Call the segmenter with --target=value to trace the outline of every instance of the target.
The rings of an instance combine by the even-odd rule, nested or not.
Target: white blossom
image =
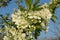
[[[46,32],[48,32],[49,27],[46,27]]]
[[[3,39],[6,40],[10,40],[10,38],[6,36],[5,35]]]
[[[15,28],[13,27],[8,31],[11,32],[12,35],[16,35],[17,32]]]
[[[27,33],[27,35],[29,35],[29,38],[28,38],[29,39],[29,38],[33,38],[32,32],[35,30],[36,30],[36,26],[37,28],[41,28],[40,25],[42,26],[42,28],[45,28],[46,25],[45,25],[45,20],[47,21],[46,24],[49,23],[49,21],[51,19],[52,15],[50,11],[48,8],[45,8],[45,7],[48,7],[48,5],[47,4],[45,4],[40,7],[43,7],[44,8],[38,11],[29,11],[28,13],[26,10],[25,12],[22,12],[23,11],[17,10],[17,12],[14,13],[14,14],[13,13],[11,17],[12,17],[12,22],[15,22],[16,28],[15,28],[15,26],[13,26],[10,28],[10,27],[6,26],[6,29],[9,30],[7,32],[9,31],[12,34],[11,36],[15,36],[13,37],[14,40],[26,40],[26,33]],[[48,27],[46,27],[46,32],[48,31]],[[7,39],[7,37],[5,37],[6,38],[5,40],[9,40],[9,39]],[[46,19],[44,20],[43,21],[41,20],[43,18],[43,19]],[[6,34],[11,35],[9,33]],[[28,31],[25,31],[25,30],[28,30]],[[18,28],[16,29],[16,28]],[[25,33],[25,32],[27,32]],[[39,24],[39,25],[38,25]],[[24,31],[25,31],[25,32]]]
[[[49,19],[53,16],[52,15],[49,9],[45,8],[40,11],[40,16],[45,19],[47,20],[51,20]]]

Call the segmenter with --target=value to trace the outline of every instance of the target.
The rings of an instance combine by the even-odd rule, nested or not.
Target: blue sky
[[[0,14],[6,15],[6,13],[8,13],[12,14],[15,8],[16,10],[18,6],[16,4],[14,0],[12,0],[8,5],[8,6],[1,8],[0,9]],[[47,37],[56,36],[54,35],[53,34],[50,30],[50,29],[55,30],[54,28],[54,24],[51,20],[49,27],[49,29],[48,33],[45,34],[44,32],[45,31],[41,32],[41,36],[39,37],[46,37],[49,36]],[[56,15],[57,15],[59,19],[60,17],[60,6],[56,11]],[[50,0],[41,0],[41,4],[45,2],[49,4]],[[59,22],[60,18],[59,20],[56,21]],[[24,5],[24,4],[23,3],[23,5]],[[59,28],[60,28],[60,27],[59,26]]]

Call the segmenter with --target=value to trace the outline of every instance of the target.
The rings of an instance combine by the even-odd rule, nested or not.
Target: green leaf
[[[41,1],[39,0],[35,0],[34,4],[33,5],[33,11],[37,10],[37,9],[40,5],[37,4]],[[38,10],[39,10],[39,9],[38,8]]]
[[[36,40],[39,35],[40,35],[41,29],[36,29],[34,35],[34,36]]]
[[[31,9],[32,7],[33,0],[27,0],[25,1],[27,6],[28,6],[28,9]]]
[[[60,0],[58,0],[56,1],[60,3]]]
[[[55,23],[58,18],[56,17],[58,16],[53,15],[51,19],[54,23]]]
[[[1,33],[5,32],[5,28],[3,28],[0,30],[0,34]]]
[[[19,8],[22,12],[23,11],[27,10],[24,6],[20,5],[19,4]]]
[[[58,17],[54,15],[52,17],[56,19],[58,19]]]
[[[37,6],[37,4],[41,1],[39,0],[35,0],[35,4],[34,2],[33,6]]]
[[[52,17],[51,20],[55,23],[56,22]]]

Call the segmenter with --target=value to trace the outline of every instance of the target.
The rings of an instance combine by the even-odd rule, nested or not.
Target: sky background
[[[14,11],[15,8],[16,10],[18,6],[16,5],[15,0],[12,0],[8,5],[8,6],[1,8],[0,9],[0,14],[6,15],[6,13],[8,13],[12,14]],[[56,25],[51,21],[50,20],[49,30],[47,33],[46,33],[43,31],[42,30],[40,37],[39,35],[39,39],[42,38],[55,37],[55,36],[50,30],[53,30],[56,31],[54,27]],[[57,7],[55,14],[56,12],[55,16],[56,14],[58,18],[57,22],[59,22],[60,20],[60,7],[58,9]],[[44,3],[45,1],[48,5],[50,1],[50,0],[41,0],[40,4]],[[57,26],[60,28],[60,25]],[[24,2],[23,5],[25,5]]]

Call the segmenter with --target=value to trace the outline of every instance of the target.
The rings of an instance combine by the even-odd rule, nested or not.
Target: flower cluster
[[[24,17],[23,15],[22,17],[23,13],[22,12],[18,10],[18,13],[12,14],[12,21],[15,22],[16,25],[19,25],[16,27],[20,27],[19,26],[24,29],[25,28],[29,25],[29,24]]]
[[[16,30],[16,28],[12,26],[11,28],[7,26],[5,26],[6,30],[5,28],[6,31],[5,32],[7,33],[6,36],[5,35],[3,39],[6,40],[26,40],[25,37],[26,36],[25,33],[22,33],[23,30]]]
[[[48,31],[48,27],[45,26],[48,25],[49,22],[52,16],[52,15],[49,9],[47,8],[45,8],[44,7],[45,7],[44,5],[48,6],[46,4],[42,5],[44,6],[42,7],[44,8],[42,9],[38,11],[24,11],[16,10],[18,11],[14,12],[14,14],[12,14],[11,18],[12,16],[12,22],[14,22],[16,26],[8,27],[6,25],[6,30],[9,30],[7,32],[7,36],[4,37],[4,40],[9,40],[11,39],[16,40],[20,40],[33,39],[35,37],[33,36],[37,34],[35,34],[36,30],[37,30],[37,31],[42,30],[44,30]],[[47,29],[45,29],[45,28],[46,28]],[[40,29],[38,30],[37,29]],[[9,38],[9,37],[10,37],[11,38]],[[12,37],[13,37],[13,38],[12,39]],[[8,39],[7,39],[7,38],[8,38]]]

